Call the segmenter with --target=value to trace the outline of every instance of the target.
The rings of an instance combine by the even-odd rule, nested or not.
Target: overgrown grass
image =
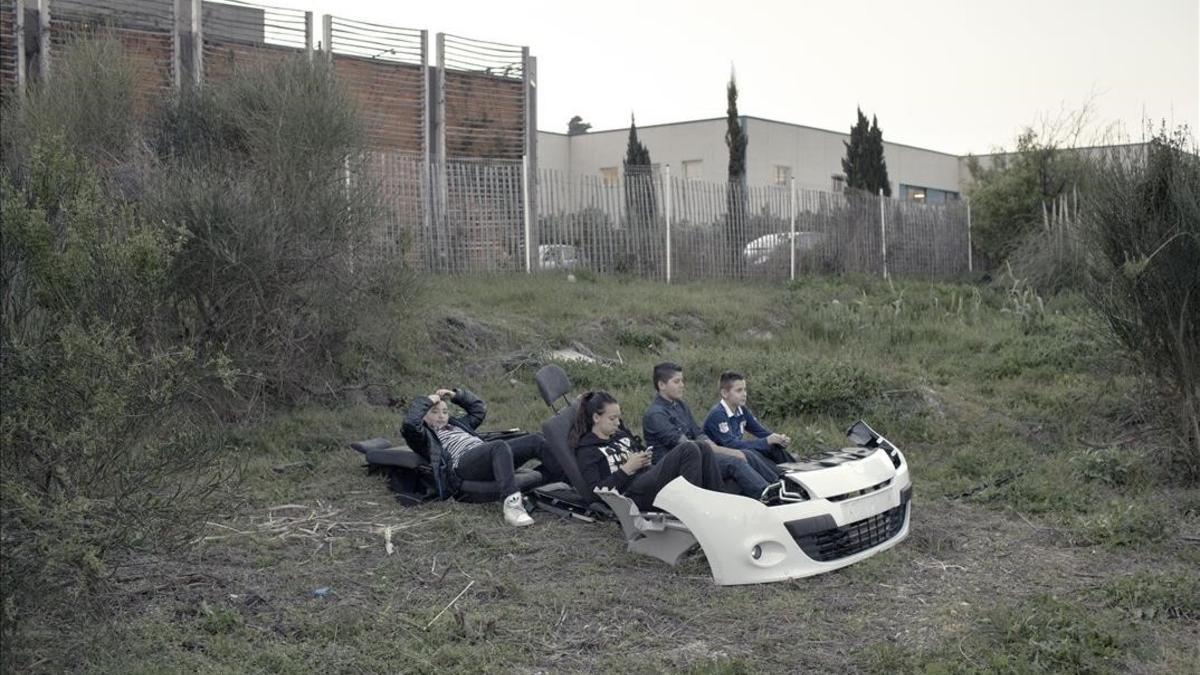
[[[1004,288],[857,279],[801,282],[787,287],[752,284],[661,284],[614,279],[502,276],[440,279],[423,294],[376,317],[381,324],[399,325],[390,361],[373,365],[395,407],[358,403],[281,415],[234,435],[237,451],[247,456],[244,497],[215,516],[190,557],[160,561],[145,577],[120,584],[119,621],[91,626],[74,641],[59,642],[65,628],[47,628],[17,662],[52,670],[86,669],[103,672],[343,670],[425,672],[762,672],[768,670],[911,672],[1109,672],[1140,664],[1169,671],[1190,662],[1196,619],[1195,587],[1186,572],[1200,561],[1181,535],[1197,533],[1200,499],[1168,482],[1151,460],[1157,432],[1135,414],[1142,382],[1099,336],[1078,299],[1064,295],[1032,310]],[[716,400],[716,375],[729,367],[747,373],[751,402],[769,426],[793,435],[800,450],[840,447],[845,426],[862,416],[906,451],[918,494],[911,538],[892,551],[835,573],[779,585],[715,588],[702,555],[689,555],[677,569],[626,553],[614,527],[562,521],[541,512],[532,529],[505,528],[494,504],[437,503],[405,510],[392,502],[382,481],[367,477],[346,442],[395,433],[406,401],[439,386],[469,386],[489,401],[488,428],[538,428],[548,414],[531,379],[549,349],[588,349],[614,364],[564,363],[577,388],[603,387],[617,394],[635,431],[651,394],[650,367],[665,358],[684,365],[688,399],[698,414]],[[386,555],[382,531],[392,526],[395,554]]]

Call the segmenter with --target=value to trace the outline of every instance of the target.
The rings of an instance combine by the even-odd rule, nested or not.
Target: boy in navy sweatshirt
[[[742,374],[732,371],[725,371],[720,377],[720,401],[710,409],[704,423],[704,432],[710,439],[724,447],[735,448],[744,452],[755,452],[776,463],[791,461],[785,450],[792,441],[787,435],[772,432],[759,421],[745,404],[747,400],[746,381]],[[748,432],[753,439],[744,438]]]

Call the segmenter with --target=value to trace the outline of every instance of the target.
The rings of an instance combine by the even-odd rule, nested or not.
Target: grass
[[[651,395],[650,366],[664,359],[684,364],[690,403],[698,415],[716,400],[716,377],[725,368],[747,374],[751,405],[769,426],[791,434],[802,450],[839,447],[844,427],[861,416],[904,449],[912,467],[917,497],[911,538],[887,553],[829,575],[763,586],[716,588],[701,554],[689,555],[677,569],[625,552],[614,525],[586,525],[538,513],[534,528],[505,528],[495,504],[434,503],[415,509],[400,508],[345,444],[354,439],[396,435],[400,411],[364,402],[297,410],[236,432],[232,450],[247,458],[239,501],[212,517],[192,551],[178,558],[131,560],[118,569],[105,607],[112,620],[81,622],[66,608],[46,607],[6,659],[23,670],[119,672],[645,672],[746,673],[770,670],[832,672],[1042,672],[1179,671],[1196,662],[1193,639],[1200,622],[1195,577],[1200,498],[1156,469],[1155,448],[1165,441],[1138,413],[1148,388],[1114,353],[1076,297],[1034,302],[1001,289],[951,284],[848,279],[779,285],[716,283],[672,285],[613,279],[515,276],[437,279],[411,304],[372,320],[393,330],[394,353],[378,375],[399,405],[438,386],[468,386],[489,401],[489,427],[538,428],[547,414],[531,378],[547,350],[579,346],[614,361],[614,365],[564,364],[578,388],[603,387],[617,395],[634,430]],[[395,553],[386,554],[383,531],[391,526]]]

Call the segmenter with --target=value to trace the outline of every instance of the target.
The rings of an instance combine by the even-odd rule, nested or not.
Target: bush
[[[327,391],[362,305],[379,294],[406,288],[402,278],[398,286],[385,284],[387,270],[368,251],[371,230],[380,222],[381,206],[371,182],[346,180],[363,154],[361,121],[327,63],[297,57],[274,67],[241,71],[229,80],[184,95],[163,116],[156,134],[156,149],[164,165],[148,199],[147,210],[160,220],[180,223],[190,235],[172,267],[171,284],[183,332],[200,351],[221,344],[243,376],[238,389],[251,401],[261,389],[278,400],[292,400],[308,392]]]
[[[4,164],[10,175],[19,178],[28,165],[35,140],[58,134],[75,155],[102,166],[111,166],[129,158],[137,152],[138,119],[135,113],[136,89],[136,68],[125,54],[119,41],[106,32],[89,39],[71,38],[55,56],[49,81],[32,86],[27,90],[25,102],[10,100],[4,112]]]
[[[1164,129],[1145,146],[1144,152],[1113,152],[1101,165],[1084,214],[1084,221],[1092,252],[1089,263],[1091,281],[1087,293],[1092,306],[1105,321],[1128,355],[1158,380],[1173,401],[1182,441],[1174,458],[1191,479],[1200,478],[1200,240],[1200,158],[1188,148],[1185,130],[1169,134]]]
[[[777,419],[804,414],[826,414],[836,418],[852,415],[861,411],[866,401],[879,395],[883,388],[882,378],[852,363],[817,360],[799,361],[790,356],[786,358],[772,359],[748,368],[754,375],[755,385],[753,393],[754,408],[760,417]]]
[[[205,499],[221,481],[209,469],[221,444],[204,433],[204,421],[191,414],[195,387],[207,369],[190,350],[164,342],[161,319],[166,298],[167,271],[182,245],[179,232],[140,220],[128,206],[107,196],[89,163],[68,149],[62,133],[30,139],[30,161],[18,186],[6,174],[0,182],[0,274],[4,295],[0,317],[0,397],[5,402],[0,417],[0,517],[3,533],[2,571],[5,632],[11,632],[30,609],[64,590],[77,599],[104,576],[112,559],[130,551],[169,548],[187,541],[194,517],[206,508]],[[104,81],[89,83],[66,78],[61,86],[107,86]]]
[[[968,159],[968,166],[974,182],[969,192],[972,208],[973,249],[979,261],[977,268],[1001,265],[1008,259],[1017,257],[1016,253],[1021,244],[1038,231],[1044,222],[1044,209],[1079,182],[1085,174],[1086,164],[1078,153],[1060,150],[1065,139],[1056,129],[1035,130],[1027,127],[1018,137],[1015,152],[1011,155],[996,155],[993,166],[983,167],[974,156]]]

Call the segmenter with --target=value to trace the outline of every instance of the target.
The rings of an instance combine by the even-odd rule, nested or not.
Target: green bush
[[[798,359],[790,355],[786,357],[764,359],[762,363],[747,366],[754,379],[753,406],[759,416],[770,419],[777,419],[812,413],[841,417],[857,414],[868,400],[878,395],[883,389],[883,379],[877,375],[856,364],[838,361]]]
[[[408,287],[407,280],[392,274],[370,254],[369,241],[382,213],[375,185],[368,181],[347,181],[363,157],[362,128],[358,114],[327,64],[297,57],[274,67],[240,71],[228,80],[183,95],[162,117],[154,138],[163,167],[148,194],[146,208],[157,219],[181,224],[190,235],[171,269],[171,285],[182,330],[199,350],[220,344],[243,376],[237,387],[250,401],[262,390],[275,399],[292,400],[307,393],[325,392],[339,375],[338,364],[355,368],[374,360],[361,354],[339,362],[363,308]]]
[[[1093,252],[1089,259],[1091,280],[1087,294],[1094,309],[1105,321],[1127,354],[1160,382],[1172,400],[1182,439],[1172,459],[1180,464],[1182,474],[1194,480],[1200,478],[1200,238],[1200,157],[1189,146],[1185,130],[1170,134],[1164,129],[1142,149],[1115,151],[1101,164],[1084,213],[1084,222]]]
[[[4,165],[7,171],[18,180],[30,163],[30,156],[37,141],[52,135],[59,135],[75,155],[102,166],[110,166],[127,160],[137,154],[138,118],[135,112],[137,69],[125,54],[119,41],[112,35],[102,32],[90,38],[71,38],[60,50],[56,49],[49,81],[29,86],[24,102],[14,99],[7,101],[3,116]]]
[[[209,369],[191,350],[163,339],[168,270],[183,243],[180,232],[141,219],[128,205],[109,196],[89,163],[67,147],[64,134],[47,132],[30,140],[30,160],[17,185],[6,174],[0,182],[0,271],[4,295],[0,317],[0,397],[4,402],[0,420],[0,511],[3,533],[2,572],[6,632],[28,615],[29,606],[43,603],[60,589],[79,597],[104,576],[111,558],[129,551],[168,548],[183,543],[192,533],[191,525],[221,478],[210,470],[221,443],[205,432],[206,421],[193,414],[196,387]],[[107,86],[66,78],[61,86]]]
[[[984,268],[1000,265],[1015,255],[1021,244],[1040,229],[1044,222],[1044,209],[1082,180],[1088,167],[1079,154],[1060,150],[1061,139],[1052,130],[1039,132],[1028,128],[1019,135],[1014,153],[995,155],[991,166],[982,166],[975,157],[968,158],[968,167],[974,181],[968,193],[972,207],[972,246],[978,261],[977,267]]]

